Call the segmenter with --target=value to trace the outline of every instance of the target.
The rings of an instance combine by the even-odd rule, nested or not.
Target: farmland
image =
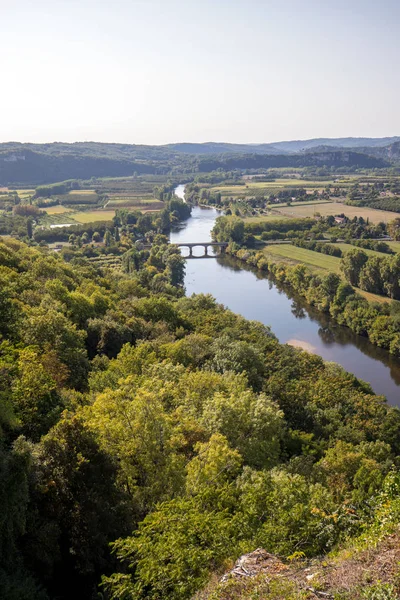
[[[352,183],[351,179],[336,180],[309,180],[297,178],[279,178],[269,181],[247,181],[246,183],[237,185],[220,185],[211,187],[210,192],[220,192],[223,197],[230,196],[249,196],[263,192],[269,194],[273,191],[288,188],[302,188],[312,190],[324,189],[328,185],[344,187],[349,187]]]
[[[270,212],[272,213],[270,213],[266,215],[260,215],[256,216],[246,217],[245,220],[246,223],[255,223],[272,221],[277,220],[281,220],[286,217],[286,215]]]
[[[335,243],[334,245],[342,250],[343,255],[344,254],[357,247],[357,246],[345,243]],[[373,256],[384,257],[388,255],[386,254],[378,251],[360,247],[361,248],[358,248],[367,254]],[[400,243],[397,243],[399,247],[400,247]]]
[[[57,224],[68,223],[79,223],[83,224],[101,221],[111,221],[115,215],[115,210],[122,209],[139,211],[143,213],[161,211],[166,204],[155,196],[157,185],[165,185],[165,177],[151,176],[147,178],[133,177],[96,179],[78,182],[79,188],[75,189],[65,190],[61,193],[49,193],[49,199],[45,196],[41,198],[42,204],[38,204],[43,214],[40,220],[40,224],[46,227]],[[24,192],[35,192],[35,190],[20,190]],[[48,206],[50,198],[55,204]]]
[[[70,211],[69,210],[69,209],[64,206],[60,205],[54,205],[56,206],[47,207],[43,209],[48,215],[53,215],[64,214]]]
[[[92,210],[90,211],[84,211],[76,212],[69,214],[70,218],[80,223],[90,223],[98,221],[111,221],[115,214],[115,210]]]
[[[341,275],[340,264],[340,258],[322,254],[314,251],[301,248],[291,245],[270,245],[264,248],[264,252],[267,258],[276,262],[282,262],[289,265],[304,264],[312,271],[326,275],[329,271]],[[381,296],[356,288],[358,293],[363,296],[371,302],[375,301],[380,303],[387,302],[392,302],[389,298]],[[374,253],[383,256],[386,256],[382,253]]]
[[[110,194],[110,198],[106,205],[109,208],[126,208],[135,209],[143,211],[156,210],[160,210],[164,207],[163,202],[152,197],[140,197],[133,195],[126,195]]]
[[[283,259],[284,262],[296,264],[303,263],[315,269],[340,273],[340,258],[335,257],[287,244],[279,244],[275,245],[268,245],[265,249],[265,254],[278,258]]]
[[[373,209],[365,207],[359,207],[349,206],[339,202],[308,204],[304,204],[299,202],[287,207],[278,209],[282,214],[293,218],[311,217],[318,213],[322,216],[336,215],[344,213],[348,218],[359,217],[363,217],[366,221],[367,219],[372,223],[377,223],[382,222],[387,223],[398,217],[398,213]]]

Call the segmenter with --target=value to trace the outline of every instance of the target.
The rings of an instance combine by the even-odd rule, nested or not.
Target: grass
[[[40,210],[45,210],[45,211],[48,215],[63,214],[69,212],[69,209],[61,205],[57,205],[46,208],[44,207]]]
[[[283,262],[288,265],[305,264],[311,271],[320,273],[325,275],[329,272],[335,273],[341,276],[340,263],[340,258],[322,254],[315,251],[309,250],[291,245],[270,245],[265,247],[264,252],[269,259],[276,261]],[[371,302],[377,302],[382,303],[387,302],[391,302],[390,298],[367,292],[356,287],[357,292]],[[382,253],[375,253],[383,255]]]
[[[36,190],[32,189],[18,189],[16,190],[15,190],[20,198],[25,198],[30,196],[34,194]]]
[[[301,202],[295,202],[291,204],[291,206],[295,206],[300,205],[305,206],[319,204],[329,204],[333,202],[330,200],[322,200],[318,199],[320,200],[312,200]],[[271,204],[270,208],[272,209],[276,208],[287,207],[287,202],[282,202],[284,203],[275,204]]]
[[[71,213],[69,217],[80,223],[90,223],[98,221],[111,221],[115,215],[115,210],[93,210],[91,211],[86,211]]]
[[[398,213],[373,209],[365,207],[359,207],[349,206],[339,202],[327,203],[320,202],[312,205],[301,205],[304,203],[294,203],[290,206],[285,208],[280,208],[281,212],[287,216],[299,218],[300,217],[313,217],[315,212],[319,212],[321,216],[336,215],[344,213],[347,217],[352,218],[355,216],[360,217],[360,216],[374,223],[378,223],[382,221],[386,223],[398,217]]]
[[[398,241],[390,241],[386,243],[396,252],[400,252],[400,242]]]
[[[268,222],[268,221],[281,220],[287,218],[287,217],[288,216],[279,214],[273,213],[271,214],[265,215],[261,215],[248,217],[244,217],[245,222],[247,223]]]
[[[343,251],[341,252],[346,253],[355,248],[362,250],[367,254],[369,255],[381,257],[385,257],[389,256],[388,254],[369,249],[363,248],[353,245],[345,243],[335,243],[334,246],[338,247]]]
[[[266,247],[266,253],[275,257],[280,257],[284,259],[289,259],[287,262],[303,263],[316,269],[329,272],[340,273],[340,260],[339,258],[323,254],[310,250],[287,244],[283,244],[281,245],[270,245]]]

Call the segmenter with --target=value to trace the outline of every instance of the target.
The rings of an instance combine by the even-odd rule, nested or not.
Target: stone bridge
[[[223,253],[229,243],[223,242],[183,242],[181,243],[174,243],[174,245],[181,248],[185,247],[189,249],[189,255],[184,258],[215,258],[216,255]],[[200,256],[193,255],[193,248],[198,247],[204,247],[204,254]],[[215,248],[220,251],[216,254],[209,254],[208,252],[209,248]]]

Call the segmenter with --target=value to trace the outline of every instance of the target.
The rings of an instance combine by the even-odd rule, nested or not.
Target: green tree
[[[126,509],[126,499],[116,484],[117,469],[115,464],[108,454],[100,449],[93,434],[80,417],[65,414],[59,422],[42,440],[35,452],[34,473],[35,486],[32,492],[32,516],[28,532],[30,543],[28,553],[36,572],[41,574],[43,583],[49,586],[53,597],[89,597],[95,592],[99,576],[110,564],[109,544],[115,538],[128,532],[129,514]]]
[[[112,242],[112,237],[111,232],[107,229],[104,236],[104,243],[106,247],[107,247],[111,246]]]
[[[352,249],[344,255],[344,256],[341,260],[341,268],[346,278],[350,283],[351,285],[358,286],[360,277],[361,271],[368,259],[368,255],[364,251],[357,249]]]

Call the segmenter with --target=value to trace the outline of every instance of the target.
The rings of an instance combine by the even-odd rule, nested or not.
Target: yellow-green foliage
[[[282,556],[312,558],[363,532],[372,522],[393,530],[399,520],[397,470],[400,447],[400,416],[367,386],[337,366],[278,342],[267,327],[234,314],[206,295],[183,297],[183,262],[163,236],[156,236],[151,252],[137,248],[128,240],[116,243],[113,250],[121,260],[121,271],[113,272],[97,259],[108,249],[71,247],[55,255],[41,247],[31,248],[12,239],[0,245],[0,491],[0,597],[33,600],[74,597],[95,597],[102,581],[101,593],[116,600],[188,600],[204,586],[212,573],[219,573],[241,554],[262,547]],[[301,264],[293,269],[274,269],[275,276],[303,291],[315,304],[332,307],[350,319],[346,300],[355,292],[334,275],[316,281]],[[302,598],[289,582],[258,582],[243,590],[244,598]],[[266,255],[245,250],[239,256],[262,265]],[[234,598],[235,588],[220,593]],[[240,233],[229,220],[232,234]]]

